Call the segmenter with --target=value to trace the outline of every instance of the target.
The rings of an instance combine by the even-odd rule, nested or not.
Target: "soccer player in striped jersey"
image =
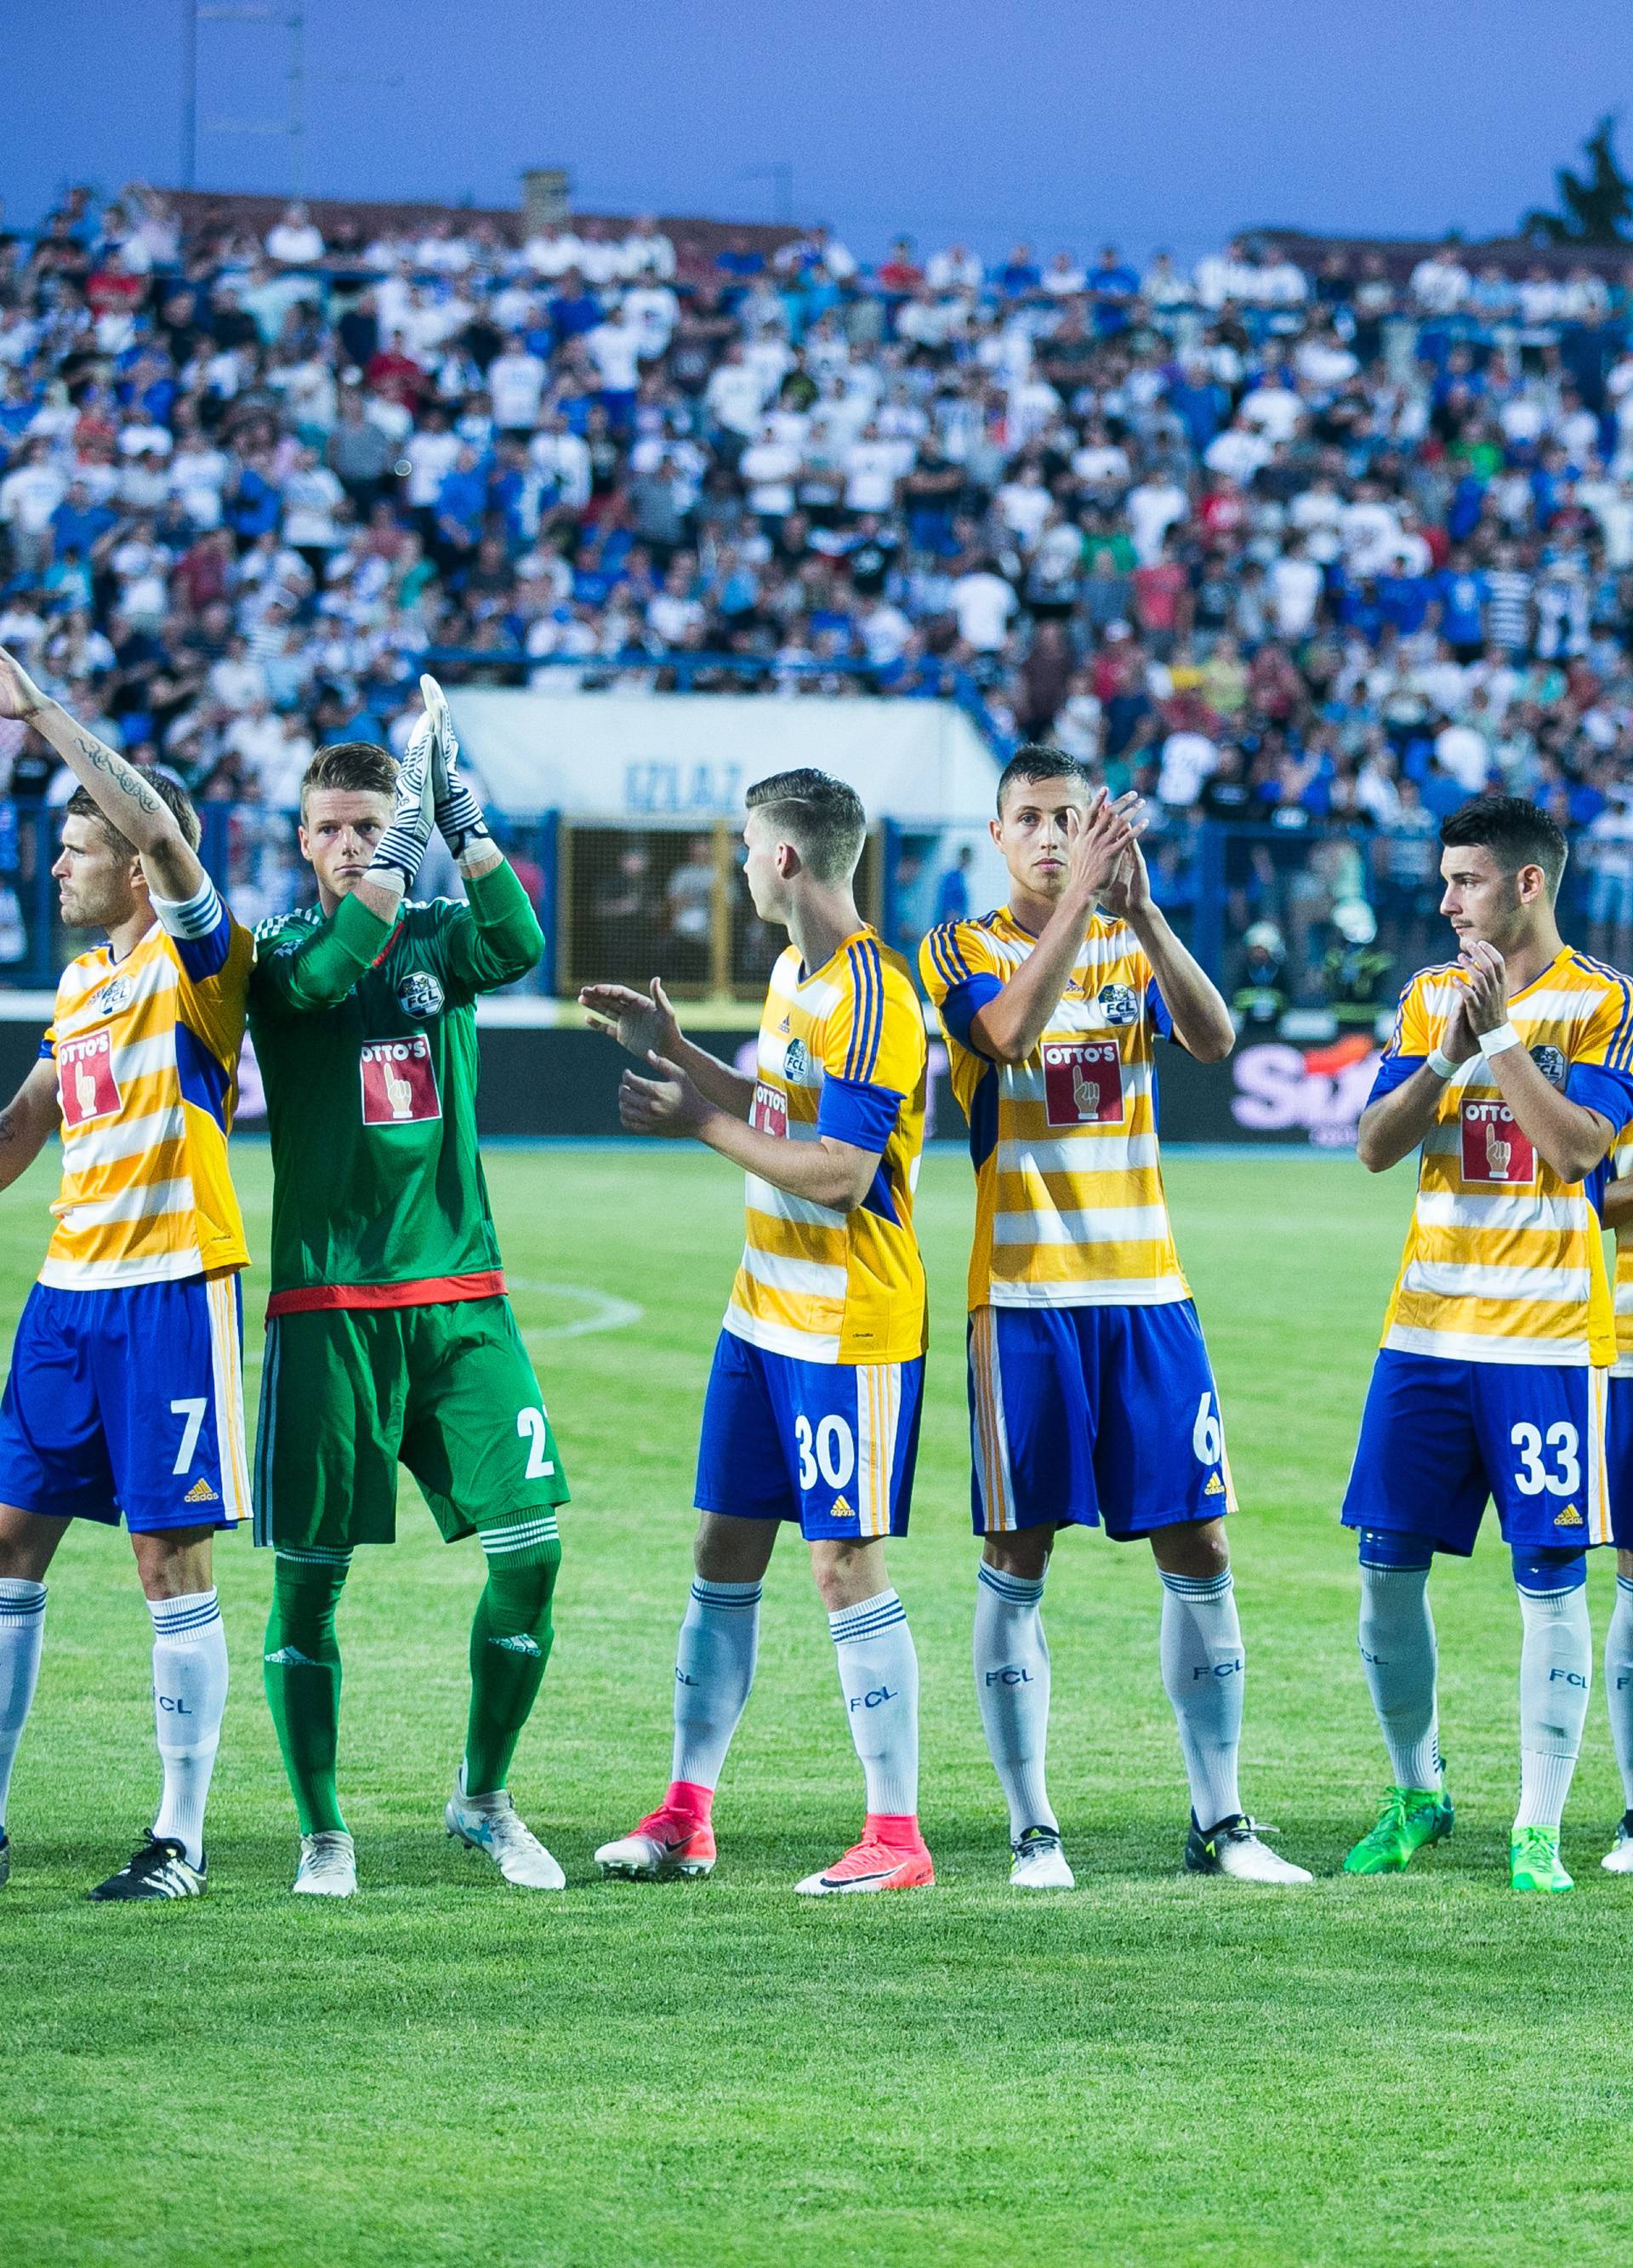
[[[249,1515],[240,1373],[239,1273],[248,1258],[226,1161],[252,951],[249,934],[232,921],[196,857],[200,822],[184,792],[166,777],[139,773],[45,696],[12,658],[0,652],[0,716],[27,722],[60,754],[81,785],[67,804],[55,865],[64,923],[106,932],[107,943],[66,968],[38,1064],[0,1119],[0,1188],[18,1179],[55,1131],[63,1140],[63,1183],[45,1263],[19,1322],[0,1416],[0,1881],[9,1867],[4,1822],[7,1785],[37,1679],[49,1565],[71,1518],[128,1525],[153,1626],[153,1693],[164,1789],[152,1830],[129,1862],[89,1893],[99,1901],[197,1896],[207,1882],[202,1822],[227,1690],[227,1655],[210,1564],[213,1533]]]
[[[1391,1779],[1376,1822],[1344,1860],[1352,1874],[1392,1872],[1451,1832],[1454,1817],[1438,1746],[1435,1636],[1425,1589],[1435,1553],[1469,1555],[1489,1499],[1511,1550],[1521,1614],[1519,1801],[1510,1838],[1511,1881],[1518,1891],[1568,1891],[1573,1884],[1559,1857],[1560,1823],[1585,1719],[1591,1675],[1585,1550],[1611,1539],[1604,1444],[1607,1373],[1615,1351],[1614,1314],[1592,1184],[1614,1138],[1633,1114],[1633,990],[1626,978],[1563,944],[1554,908],[1568,852],[1559,828],[1539,807],[1517,798],[1481,798],[1455,811],[1441,826],[1443,909],[1459,941],[1456,961],[1419,972],[1409,983],[1358,1130],[1358,1155],[1372,1172],[1421,1152],[1414,1214],[1367,1398],[1342,1521],[1359,1533],[1361,1655],[1390,1761]]]
[[[1607,1388],[1607,1462],[1613,1541],[1616,1549],[1616,1585],[1614,1608],[1607,1635],[1603,1670],[1613,1742],[1624,1794],[1624,1811],[1601,1866],[1611,1873],[1633,1874],[1633,1127],[1624,1128],[1614,1148],[1600,1210],[1605,1225],[1615,1229],[1617,1241],[1614,1288],[1616,1351]]]
[[[649,1076],[624,1072],[620,1116],[629,1131],[696,1138],[746,1170],[747,1235],[704,1403],[696,1485],[695,1575],[678,1645],[671,1786],[658,1809],[595,1854],[604,1874],[638,1879],[708,1874],[715,1862],[712,1796],[753,1680],[761,1587],[781,1521],[799,1523],[828,1618],[840,1681],[867,1794],[862,1837],[835,1864],[798,1882],[805,1895],[854,1894],[931,1885],[935,1876],[917,1822],[917,1664],[903,1608],[886,1572],[885,1538],[906,1533],[918,1431],[925,1336],[924,1279],[913,1226],[913,1194],[923,1141],[926,1057],[923,1019],[907,966],[859,917],[852,890],[866,819],[852,789],[818,771],[802,769],[762,781],[747,792],[746,878],[757,913],[792,939],[773,970],[761,1025],[756,1079],[744,1077],[684,1039],[658,979],[647,997],[614,985],[592,985],[581,996],[595,1023],[642,1060]]]
[[[1170,1038],[1205,1062],[1228,1055],[1234,1034],[1224,999],[1154,905],[1132,797],[1114,804],[1057,748],[1026,747],[1004,769],[991,834],[1010,870],[1009,902],[991,914],[932,930],[921,952],[921,972],[946,1034],[953,1086],[969,1122],[977,1222],[968,1284],[974,1526],[982,1540],[975,1629],[975,1680],[989,1745],[1009,1808],[1014,1885],[1070,1888],[1073,1880],[1045,1782],[1049,1662],[1040,1609],[1049,1555],[1063,1527],[1103,1525],[1115,1540],[1149,1539],[1161,1579],[1160,1669],[1177,1720],[1192,1802],[1184,1865],[1190,1870],[1284,1885],[1311,1879],[1269,1850],[1243,1810],[1237,1780],[1244,1659],[1223,1515],[1234,1506],[1213,1375],[1167,1216],[1157,1141],[1154,1051]]]

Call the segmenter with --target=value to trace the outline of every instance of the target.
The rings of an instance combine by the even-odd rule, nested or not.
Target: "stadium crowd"
[[[403,740],[419,660],[436,651],[447,680],[979,698],[997,737],[1048,738],[1148,794],[1176,843],[1195,815],[1298,830],[1335,818],[1378,830],[1371,897],[1428,880],[1436,818],[1486,784],[1536,797],[1584,840],[1593,943],[1622,959],[1633,946],[1633,276],[1468,267],[1449,244],[1397,282],[1377,254],[1305,271],[1271,248],[1238,240],[1187,274],[1161,254],[1143,271],[1109,246],[1090,262],[1019,245],[995,264],[955,244],[922,260],[908,239],[869,268],[819,227],[768,256],[739,241],[698,275],[656,224],[562,223],[514,241],[452,214],[414,238],[330,243],[296,204],[258,241],[226,230],[188,238],[163,195],[138,186],[107,204],[76,189],[33,239],[0,232],[0,637],[77,711],[138,758],[162,757],[202,795],[286,807],[314,742],[343,735]],[[0,725],[13,797],[56,792],[44,746]]]

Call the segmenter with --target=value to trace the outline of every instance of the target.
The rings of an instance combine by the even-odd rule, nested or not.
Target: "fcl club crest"
[[[1555,1087],[1563,1091],[1567,1075],[1567,1064],[1563,1052],[1556,1047],[1544,1044],[1532,1047],[1528,1051],[1533,1061],[1547,1080]]]
[[[96,1005],[99,1012],[113,1014],[124,1008],[135,996],[135,980],[127,976],[120,976],[110,980],[97,995]]]
[[[445,992],[439,980],[429,971],[415,969],[405,974],[397,986],[397,1002],[405,1014],[416,1020],[426,1020],[440,1012],[445,1004]]]
[[[784,1079],[791,1085],[803,1085],[807,1081],[810,1069],[810,1056],[805,1042],[797,1037],[790,1042],[785,1052],[783,1071]]]
[[[1098,1001],[1107,1022],[1115,1027],[1130,1026],[1136,1020],[1139,1011],[1138,997],[1129,986],[1118,983],[1107,983],[1101,988],[1098,995]]]

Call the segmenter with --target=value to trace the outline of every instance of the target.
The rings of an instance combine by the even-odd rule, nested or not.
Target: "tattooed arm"
[[[48,1057],[40,1059],[9,1105],[0,1114],[0,1189],[7,1188],[25,1173],[58,1127],[60,1109],[55,1063]]]
[[[139,855],[152,895],[173,902],[191,900],[205,883],[204,870],[172,812],[138,769],[74,721],[61,705],[46,696],[11,654],[0,647],[0,717],[27,723],[57,751],[80,784],[92,797],[106,821]]]

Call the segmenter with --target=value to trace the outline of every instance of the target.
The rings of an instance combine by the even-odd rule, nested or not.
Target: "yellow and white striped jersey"
[[[968,1122],[976,1181],[976,1224],[968,1278],[968,1306],[1155,1305],[1189,1299],[1166,1209],[1157,1135],[1154,1049],[1173,1029],[1148,959],[1127,924],[1096,915],[1062,998],[1037,1048],[1019,1064],[997,1064],[980,1052],[971,1031],[975,1015],[1024,964],[1037,941],[1006,907],[976,919],[956,920],[930,932],[921,946],[920,972],[946,1033],[953,1086]]]
[[[243,1036],[254,941],[233,920],[212,889],[180,909],[166,908],[133,951],[116,963],[107,946],[77,957],[63,973],[41,1053],[55,1057],[64,1165],[55,1227],[39,1280],[61,1288],[85,1290],[157,1282],[246,1267],[248,1258],[240,1212],[227,1168],[227,1138],[237,1100],[237,1065]],[[161,924],[177,915],[189,919],[191,933],[173,935]]]
[[[1598,1216],[1587,1185],[1563,1182],[1527,1141],[1504,1103],[1489,1061],[1478,1055],[1445,1084],[1422,1150],[1414,1215],[1380,1343],[1387,1349],[1456,1359],[1520,1364],[1608,1365],[1615,1353],[1614,1311]],[[1633,989],[1618,973],[1567,947],[1530,985],[1510,998],[1510,1018],[1538,1066],[1573,1100],[1598,1111],[1620,1130],[1633,1111]],[[1459,996],[1454,963],[1421,970],[1407,986],[1372,1093],[1373,1100],[1405,1081],[1435,1047]]]
[[[923,1136],[927,1050],[923,1015],[907,965],[869,929],[847,939],[822,967],[805,974],[797,948],[786,948],[773,968],[760,1029],[753,1126],[789,1140],[836,1139],[879,1154],[879,1169],[862,1204],[850,1214],[795,1197],[753,1173],[746,1177],[746,1243],[724,1323],[726,1329],[767,1351],[805,1361],[871,1365],[914,1359],[926,1344],[925,1285],[911,1214]]]

